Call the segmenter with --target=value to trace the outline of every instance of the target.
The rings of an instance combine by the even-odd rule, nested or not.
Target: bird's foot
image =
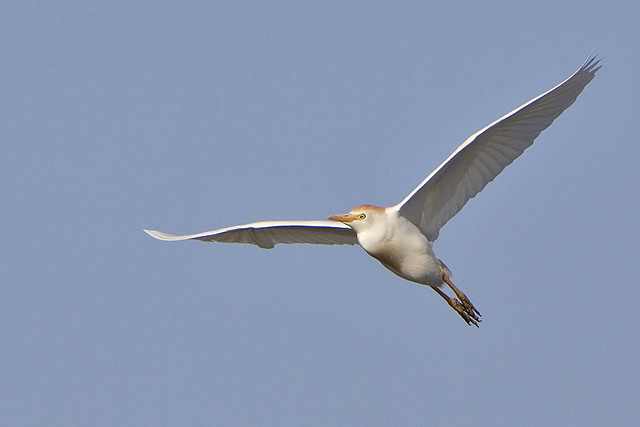
[[[473,324],[473,325],[478,326],[477,322],[481,322],[480,318],[481,314],[479,312],[463,292],[458,289],[452,282],[450,278],[451,274],[450,270],[440,260],[441,268],[441,274],[444,281],[453,291],[458,298],[458,300],[445,296],[451,307],[458,312],[469,325]]]
[[[469,302],[467,298],[465,297],[462,302],[461,302],[454,298],[450,298],[447,300],[449,304],[465,321],[469,326],[473,325],[479,327],[478,322],[481,322],[480,315],[473,305]]]
[[[481,315],[471,302],[469,300],[466,296],[466,295],[461,292],[460,291],[457,295],[460,300],[460,302],[464,308],[465,312],[476,320],[480,321],[479,317],[481,317]]]
[[[442,298],[446,300],[449,305],[463,318],[468,325],[473,325],[477,327],[479,326],[478,323],[481,322],[480,314],[470,302],[466,296],[460,292],[462,295],[461,302],[454,298],[448,296],[440,289],[436,287],[432,287]]]

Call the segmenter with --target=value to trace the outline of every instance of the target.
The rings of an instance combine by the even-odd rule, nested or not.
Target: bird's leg
[[[469,324],[473,323],[477,326],[477,322],[481,321],[478,317],[482,316],[469,300],[464,293],[459,290],[450,280],[451,274],[450,270],[440,260],[440,272],[445,283],[451,288],[458,298],[459,301],[449,297],[437,288],[435,288],[438,292],[465,320]],[[456,306],[461,306],[466,315],[463,315]],[[467,321],[467,317],[474,320],[473,322]],[[452,299],[455,303],[451,303]]]
[[[470,325],[474,325],[478,328],[478,322],[481,321],[476,315],[472,313],[470,314],[464,306],[457,300],[446,295],[443,291],[436,287],[432,287],[448,304],[464,319],[466,323]]]
[[[471,315],[476,318],[482,315],[478,311],[469,300],[464,293],[459,290],[452,282],[448,276],[442,275],[445,282],[454,292],[464,307],[467,312]]]

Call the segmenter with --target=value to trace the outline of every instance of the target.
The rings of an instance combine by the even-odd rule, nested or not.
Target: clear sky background
[[[33,426],[320,425],[437,425],[441,426],[632,425],[640,418],[639,248],[640,161],[640,3],[634,1],[446,2],[213,2],[207,1],[3,2],[0,8],[0,228],[0,424]],[[397,203],[472,133],[566,78],[582,64],[592,50],[603,58],[603,67],[577,101],[540,138],[443,229],[434,249],[453,271],[453,279],[484,315],[480,329],[469,327],[430,289],[398,279],[357,247],[279,246],[269,251],[246,245],[157,242],[141,230],[149,227],[179,235],[268,219],[321,219],[365,203],[385,206]]]

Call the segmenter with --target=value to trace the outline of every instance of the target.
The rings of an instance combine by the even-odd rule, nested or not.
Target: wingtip
[[[603,66],[598,64],[601,62],[602,58],[598,58],[598,55],[593,53],[593,50],[583,64],[580,70],[585,71],[591,74],[595,74]]]
[[[172,240],[175,236],[165,233],[160,232],[155,230],[144,229],[143,231],[145,232],[156,239],[165,241]]]

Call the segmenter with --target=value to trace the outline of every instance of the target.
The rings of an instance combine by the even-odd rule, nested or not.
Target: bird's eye
[[[360,213],[362,214],[359,214],[358,218],[360,219],[358,220],[363,220],[367,217],[366,216],[364,213]]]

